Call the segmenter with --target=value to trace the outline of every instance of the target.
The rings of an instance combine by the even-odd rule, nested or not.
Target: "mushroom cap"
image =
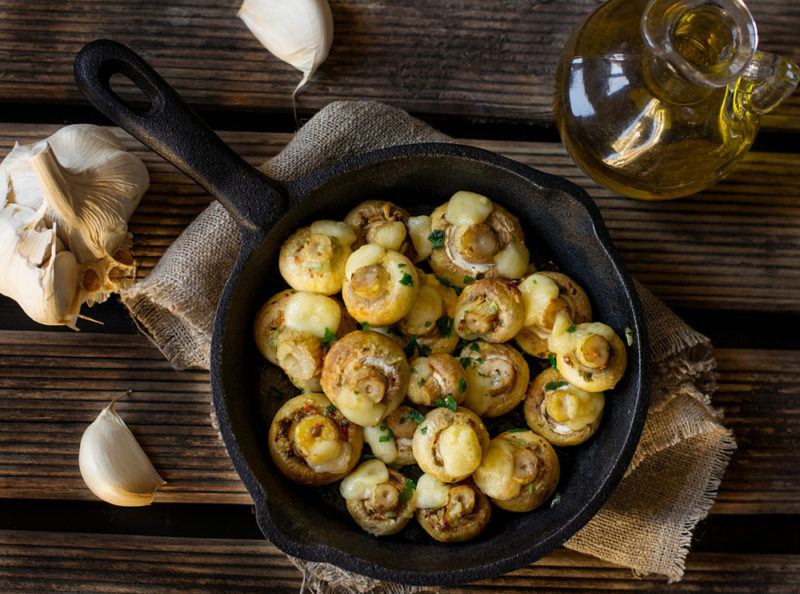
[[[279,253],[279,269],[282,276],[293,289],[329,295],[337,293],[342,289],[345,264],[352,251],[352,242],[348,242],[347,233],[340,237],[330,235],[324,232],[324,227],[318,227],[314,232],[315,224],[299,229],[284,242]],[[350,239],[353,231],[348,228]]]
[[[522,328],[525,316],[521,293],[513,281],[486,278],[474,282],[466,286],[457,300],[454,322],[454,327],[457,334],[466,340],[480,339],[493,343],[501,343],[511,340]]]
[[[559,298],[564,302],[572,320],[577,324],[592,321],[592,310],[590,301],[586,293],[575,281],[565,274],[552,271],[542,271],[537,273],[553,280],[559,289]],[[545,359],[549,353],[547,343],[552,327],[543,327],[538,324],[523,327],[514,338],[522,350],[532,356]]]
[[[272,296],[258,311],[254,324],[254,337],[257,346],[262,355],[271,363],[278,365],[277,352],[277,338],[284,325],[284,316],[287,299],[297,291],[291,289],[287,289]]]
[[[401,467],[416,464],[412,447],[413,436],[418,424],[412,417],[415,411],[421,415],[420,411],[413,407],[405,404],[402,404],[385,418],[385,423],[392,432],[394,438],[397,451],[397,458],[392,462],[392,466]]]
[[[453,318],[458,297],[454,289],[443,284],[434,275],[418,270],[418,276],[420,280],[420,289],[417,299],[405,317],[398,322],[398,327],[401,333],[408,339],[414,336],[418,344],[429,349],[432,354],[441,353],[451,353],[458,343],[459,338],[454,329]]]
[[[518,219],[500,205],[494,204],[491,212],[483,222],[472,225],[455,226],[446,219],[449,202],[436,208],[431,215],[431,232],[441,231],[444,235],[443,246],[432,251],[430,258],[430,264],[436,275],[443,278],[459,288],[465,285],[465,277],[476,278],[492,278],[500,276],[494,257],[512,243],[525,244],[525,238]],[[475,251],[467,246],[480,248]]]
[[[414,515],[415,505],[413,496],[404,500],[393,492],[389,492],[387,497],[373,497],[381,503],[375,505],[372,497],[361,499],[346,500],[346,507],[351,516],[366,532],[378,536],[384,536],[394,534],[403,529]],[[375,487],[376,490],[389,489],[402,495],[406,488],[406,477],[393,468],[387,468],[390,480]],[[382,509],[385,503],[387,509]]]
[[[361,203],[350,211],[344,220],[353,228],[357,237],[355,247],[356,248],[368,243],[377,243],[401,253],[412,261],[416,261],[416,252],[408,229],[409,213],[404,209],[390,202],[381,200],[369,200]],[[395,230],[388,223],[398,223],[403,225],[404,231],[398,235]]]
[[[495,417],[511,412],[525,397],[525,393],[530,377],[529,367],[523,355],[511,346],[506,344],[491,344],[480,340],[466,345],[460,353],[460,360],[465,366],[465,372],[467,379],[467,391],[464,405],[480,416]]]
[[[463,542],[471,540],[479,535],[488,525],[491,515],[491,506],[488,499],[475,485],[471,478],[461,482],[449,485],[448,504],[438,509],[429,509],[417,508],[416,517],[419,524],[431,537],[440,542]],[[450,497],[452,493],[457,493],[464,489],[470,489],[474,502],[471,511],[459,513],[451,504]]]
[[[332,483],[346,476],[355,466],[359,459],[363,445],[363,435],[361,427],[347,421],[323,394],[307,393],[290,399],[280,407],[274,416],[270,425],[268,436],[268,448],[273,461],[281,472],[291,480],[303,485],[316,486]],[[293,444],[293,432],[299,421],[312,415],[322,417],[319,422],[324,425],[329,423],[336,429],[339,441],[349,444],[350,449],[349,460],[345,469],[341,472],[316,472],[307,462]]]
[[[499,508],[514,512],[525,512],[533,510],[543,504],[556,490],[560,475],[560,465],[557,455],[547,440],[531,431],[506,431],[493,439],[481,465],[472,476],[476,484]],[[503,498],[491,496],[498,492],[504,492]]]
[[[413,439],[413,453],[419,467],[425,472],[446,483],[458,482],[468,477],[477,466],[490,441],[489,434],[479,417],[469,409],[458,407],[455,412],[443,407],[438,407],[428,412],[423,422],[417,427]],[[480,451],[455,451],[441,449],[443,436],[447,431],[451,438],[446,447],[455,447],[476,448]],[[478,459],[473,468],[471,461],[474,457]],[[454,469],[449,461],[458,461]]]
[[[410,375],[408,362],[402,349],[391,338],[376,332],[353,331],[333,343],[325,359],[320,379],[322,388],[327,397],[353,422],[360,424],[356,414],[352,413],[347,399],[355,397],[366,406],[373,405],[381,407],[373,422],[362,424],[373,425],[385,418],[401,404],[405,396]],[[376,411],[370,408],[371,414]]]
[[[434,406],[436,400],[451,396],[455,402],[460,404],[466,396],[467,385],[465,371],[457,359],[451,355],[442,353],[422,357],[418,357],[411,362],[411,376],[407,393],[409,400],[416,404],[424,406]]]
[[[577,445],[586,441],[595,433],[600,424],[605,400],[604,393],[592,393],[577,389],[566,382],[556,369],[549,368],[539,374],[529,386],[524,404],[524,413],[527,424],[536,433],[548,440],[551,444],[563,447]],[[583,407],[599,411],[593,420],[575,429],[567,425],[568,419],[560,423],[548,413],[548,399],[556,396],[562,384],[575,401],[574,408]],[[570,414],[577,415],[581,411],[575,411]],[[571,411],[565,411],[568,415]]]

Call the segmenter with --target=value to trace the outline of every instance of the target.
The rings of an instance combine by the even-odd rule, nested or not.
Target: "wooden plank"
[[[461,141],[491,150],[551,173],[561,175],[583,186],[597,201],[613,237],[630,271],[660,297],[675,306],[702,308],[800,312],[800,185],[799,154],[751,153],[736,172],[714,188],[694,198],[668,202],[644,202],[618,197],[591,181],[578,170],[559,144],[550,143],[465,140]],[[133,217],[130,228],[135,235],[135,252],[141,265],[140,274],[145,276],[177,235],[206,207],[210,198],[192,181],[122,132],[115,130],[127,147],[145,161],[151,173],[151,187]],[[237,132],[222,135],[242,155],[253,163],[261,163],[279,151],[291,137],[286,134]],[[28,143],[52,133],[56,128],[51,126],[0,124],[0,154],[4,154],[15,142]]]
[[[134,592],[188,591],[201,592],[226,590],[247,591],[297,592],[301,583],[300,574],[282,553],[268,542],[255,540],[209,539],[117,535],[12,531],[0,531],[0,587],[3,591]],[[691,553],[688,558],[686,574],[682,582],[668,586],[663,578],[635,578],[630,570],[561,548],[532,565],[497,578],[459,587],[436,589],[442,593],[473,592],[494,593],[566,590],[572,592],[624,590],[639,592],[649,591],[751,593],[794,593],[800,588],[800,556]]]
[[[373,99],[389,102],[414,112],[479,119],[514,119],[529,122],[550,122],[552,85],[559,54],[569,35],[597,4],[596,0],[512,2],[497,0],[476,3],[463,0],[410,0],[398,3],[391,0],[331,0],[336,34],[330,57],[300,98],[300,109],[309,112],[337,99]],[[0,86],[2,101],[14,103],[66,104],[85,103],[72,80],[72,59],[83,44],[95,38],[111,38],[127,43],[143,54],[190,103],[213,109],[289,112],[292,92],[301,76],[268,54],[235,15],[242,0],[119,0],[70,0],[54,5],[44,0],[0,0],[0,58],[4,65]],[[794,0],[752,0],[748,3],[758,22],[761,47],[800,60],[796,34],[800,21],[800,9]],[[769,128],[797,130],[800,125],[800,95],[795,94],[789,102],[763,120]]]
[[[139,335],[118,335],[0,331],[0,497],[27,499],[94,499],[83,483],[77,467],[78,447],[83,430],[112,398],[120,398],[117,407],[168,484],[157,496],[158,502],[209,503],[250,503],[250,499],[209,422],[210,392],[205,371],[174,372],[147,339]],[[800,410],[796,404],[800,395],[799,351],[776,351],[721,349],[718,353],[720,379],[715,401],[726,410],[728,424],[735,432],[740,446],[723,482],[714,511],[718,513],[800,513]]]

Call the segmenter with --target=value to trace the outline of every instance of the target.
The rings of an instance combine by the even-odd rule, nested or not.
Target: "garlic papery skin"
[[[13,298],[31,318],[42,324],[75,326],[81,305],[98,303],[133,281],[135,268],[130,249],[131,237],[127,230],[127,223],[149,184],[148,172],[141,160],[126,152],[114,135],[108,130],[93,125],[74,125],[63,128],[47,139],[30,145],[16,145],[0,164],[0,293]]]
[[[237,14],[251,32],[271,54],[304,73],[303,77],[294,91],[295,95],[310,79],[316,70],[326,60],[333,40],[333,17],[327,0],[245,0]]]
[[[114,409],[114,402],[103,409],[95,420],[85,431],[80,442],[79,465],[84,482],[97,497],[111,504],[128,507],[149,505],[153,501],[156,491],[166,483],[159,475],[134,436],[121,418]]]

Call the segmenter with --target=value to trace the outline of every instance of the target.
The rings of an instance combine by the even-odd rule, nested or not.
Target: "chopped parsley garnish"
[[[431,349],[429,346],[425,345],[420,345],[418,344],[417,346],[420,356],[425,357],[426,357],[431,354]]]
[[[461,365],[464,369],[468,368],[472,363],[473,359],[469,357],[461,357],[460,356],[459,361]]]
[[[387,327],[386,328],[386,333],[390,335],[398,337],[402,337],[401,333],[398,329],[393,326],[389,326]]]
[[[535,484],[531,483],[530,483],[528,487],[528,491],[530,495],[532,495],[536,493],[537,488]]]
[[[630,327],[626,327],[625,329],[626,341],[628,346],[632,346],[634,341],[634,335],[633,331]]]
[[[547,356],[549,363],[549,364],[552,369],[557,369],[557,359],[555,354],[551,352],[549,352]]]
[[[469,345],[469,349],[474,352],[478,352],[480,350],[480,346],[475,342],[474,342]]]
[[[425,378],[420,378],[417,383],[418,386],[420,387],[424,385],[426,381]]]
[[[432,323],[430,320],[426,320],[424,324],[424,327],[428,328],[429,327],[433,324]]]
[[[513,433],[524,432],[529,431],[529,428],[525,427],[517,427],[515,428],[511,428],[506,430],[506,432]]]
[[[590,382],[593,380],[593,373],[589,371],[586,371],[581,374],[585,381]]]
[[[413,367],[411,367],[410,372],[412,375],[420,373],[419,372],[419,370],[417,368]]]
[[[422,423],[424,420],[424,416],[420,412],[415,409],[410,409],[409,412],[404,415],[401,420],[403,422],[408,421],[412,421],[418,424]]]
[[[435,406],[447,408],[452,411],[455,412],[458,406],[455,400],[451,394],[447,394],[444,398],[436,399],[433,403]]]
[[[573,324],[570,324],[567,329],[568,334],[569,333],[573,333],[576,332],[577,327]]]
[[[461,393],[465,392],[467,387],[465,378],[460,378],[458,384],[458,388]]]
[[[445,235],[444,231],[440,230],[435,230],[426,238],[431,242],[433,249],[439,249],[443,248],[444,243]]]
[[[406,477],[404,490],[400,493],[399,500],[401,504],[408,502],[413,496],[416,485],[413,479],[407,478]]]
[[[331,342],[336,339],[336,333],[332,331],[327,327],[325,327],[324,335],[323,338],[323,342],[327,344]]]
[[[415,349],[418,347],[417,339],[416,336],[411,336],[407,342],[404,346],[403,349],[407,357],[412,357]]]
[[[555,390],[568,385],[568,382],[563,380],[548,382],[545,386],[545,390],[548,391]]]
[[[381,424],[379,428],[383,433],[379,438],[379,442],[382,443],[391,441],[394,437],[393,432],[385,424]]]
[[[467,275],[465,275],[462,280],[463,284],[469,284],[475,282],[476,279],[474,277]]]
[[[366,332],[370,331],[370,327],[368,323],[366,322],[358,322],[358,325],[362,331]]]
[[[442,316],[436,320],[436,326],[441,336],[448,338],[452,335],[453,325],[453,319],[446,316]]]
[[[427,431],[427,426],[421,426],[420,425],[419,430],[422,435],[426,435]]]
[[[324,411],[324,415],[330,417],[334,415],[337,411],[337,407],[333,404],[328,404],[330,405],[327,405]]]
[[[410,287],[414,285],[413,278],[410,274],[406,273],[405,272],[399,281],[399,283],[405,286],[409,286]]]
[[[399,263],[398,264],[398,268],[402,268],[401,269],[406,267],[405,263],[401,263],[403,262]]]
[[[457,295],[460,295],[462,289],[443,277],[437,276],[436,278],[442,285],[452,289],[456,292]]]

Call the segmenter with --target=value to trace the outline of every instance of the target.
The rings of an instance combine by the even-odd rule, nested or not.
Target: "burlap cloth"
[[[712,407],[709,395],[715,390],[713,351],[708,339],[686,325],[646,289],[639,287],[648,325],[652,352],[653,376],[652,401],[642,438],[624,479],[599,513],[564,546],[631,569],[637,574],[659,574],[676,581],[682,577],[693,530],[712,505],[721,478],[736,445],[732,433],[720,424],[721,414]],[[193,222],[169,249],[148,277],[123,293],[123,300],[140,326],[176,368],[197,367],[207,369],[214,311],[225,280],[237,254],[238,229],[220,204],[214,203]],[[291,179],[355,153],[397,144],[433,141],[453,141],[404,112],[375,102],[333,102],[302,127],[285,149],[261,168],[277,179]],[[304,587],[313,592],[356,591],[402,592],[412,590],[346,573],[330,565],[292,560],[304,572]]]

